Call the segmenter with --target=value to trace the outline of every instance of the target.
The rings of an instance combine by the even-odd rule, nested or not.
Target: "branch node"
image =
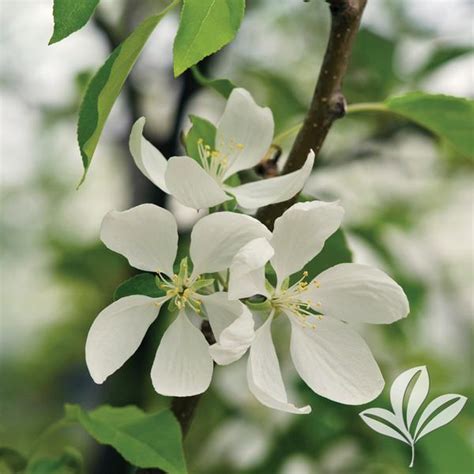
[[[310,107],[294,143],[282,172],[282,174],[287,174],[300,169],[303,165],[310,150],[313,149],[317,158],[326,137],[334,121],[344,116],[346,112],[346,102],[341,90],[349,59],[364,8],[367,0],[326,0],[330,8],[331,16],[331,29],[325,55]],[[278,217],[297,200],[297,196],[285,202],[261,208],[256,215],[267,227],[272,228],[274,220]]]
[[[347,108],[347,104],[346,100],[344,96],[341,92],[338,92],[333,95],[329,108],[329,114],[332,116],[333,120],[339,119],[345,116]]]

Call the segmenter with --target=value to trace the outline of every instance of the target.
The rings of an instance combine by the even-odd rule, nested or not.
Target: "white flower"
[[[213,327],[223,324],[244,314],[248,316],[248,309],[238,301],[229,301],[226,292],[211,293],[213,280],[204,278],[199,275],[227,270],[237,250],[253,239],[270,236],[270,232],[260,223],[248,216],[227,212],[214,213],[203,218],[194,226],[191,234],[190,255],[194,268],[189,275],[186,258],[181,261],[179,273],[175,274],[173,269],[178,247],[178,235],[176,222],[171,212],[151,204],[144,204],[123,212],[111,211],[104,219],[101,230],[101,238],[107,247],[125,256],[133,267],[144,271],[157,273],[157,280],[166,296],[156,298],[140,295],[127,296],[116,301],[102,311],[91,326],[86,343],[86,361],[91,375],[96,383],[101,383],[126,362],[137,349],[149,327],[156,318],[162,305],[168,300],[179,314],[163,335],[152,367],[151,376],[155,390],[163,395],[178,396],[189,396],[203,392],[208,388],[212,376],[213,366],[208,344],[200,330],[192,324],[189,318],[201,314],[201,304]]]
[[[186,206],[198,209],[216,206],[235,197],[238,204],[245,209],[255,209],[266,205],[288,200],[301,190],[312,169],[314,161],[314,153],[310,152],[304,165],[301,169],[283,176],[267,179],[232,187],[227,184],[228,180],[239,171],[252,168],[258,164],[267,152],[272,142],[274,126],[272,114],[269,108],[259,107],[246,90],[237,87],[231,93],[224,111],[216,130],[215,150],[211,150],[205,143],[199,143],[200,155],[200,162],[186,156],[172,157],[168,160],[149,142],[142,135],[145,122],[143,116],[134,124],[130,137],[130,150],[137,166],[145,176],[166,193],[173,195],[176,199]]]
[[[295,204],[276,220],[271,239],[259,238],[248,243],[235,256],[230,268],[229,297],[235,299],[261,294],[268,299],[259,306],[268,317],[252,338],[252,328],[235,343],[231,337],[238,335],[237,322],[243,319],[242,315],[217,336],[217,343],[210,348],[216,363],[225,364],[235,359],[234,354],[244,354],[244,344],[250,347],[247,378],[250,390],[260,402],[269,407],[294,413],[308,413],[311,407],[298,408],[288,402],[271,334],[271,322],[282,314],[287,315],[291,328],[290,353],[297,372],[313,391],[329,399],[346,404],[364,404],[375,398],[382,390],[385,381],[365,341],[350,327],[350,323],[391,323],[406,316],[409,310],[408,301],[402,289],[382,271],[360,264],[340,264],[324,271],[310,282],[306,282],[307,272],[293,285],[289,286],[289,277],[304,268],[307,263],[321,251],[327,238],[337,230],[343,217],[343,209],[336,203],[313,202]],[[265,280],[265,265],[269,260],[276,274],[275,289]]]

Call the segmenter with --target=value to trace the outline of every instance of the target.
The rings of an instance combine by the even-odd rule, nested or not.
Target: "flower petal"
[[[366,265],[351,263],[343,263],[327,269],[315,278],[318,285],[310,284],[307,289],[311,300],[319,303],[318,311],[335,318],[349,322],[359,322],[388,324],[407,316],[409,309],[409,304],[406,296],[401,287],[385,273],[380,270]]]
[[[152,204],[143,204],[124,211],[111,211],[103,218],[100,234],[100,238],[108,248],[126,257],[131,266],[141,270],[155,272],[162,272],[168,275],[173,275],[173,264],[176,257],[178,242],[177,224],[172,214],[167,210]]]
[[[229,299],[233,300],[258,295],[269,296],[265,287],[265,265],[270,260],[274,253],[273,247],[270,244],[267,239],[262,237],[251,241],[242,247],[233,259],[229,271]]]
[[[258,164],[270,147],[273,136],[274,126],[273,117],[270,109],[266,107],[261,107],[256,104],[249,92],[241,88],[235,88],[230,95],[223,114],[217,127],[216,136],[216,149],[228,160],[228,167],[224,175],[224,180],[241,170],[251,168]]]
[[[232,323],[221,332],[217,339],[216,343],[210,346],[210,353],[215,362],[221,365],[227,365],[241,358],[250,346],[254,338],[254,320],[251,312],[246,306],[239,302],[241,313]],[[219,315],[214,315],[215,319]]]
[[[255,397],[265,406],[282,411],[297,414],[307,414],[311,412],[311,407],[307,406],[300,408],[288,402],[286,390],[283,382],[279,364],[271,334],[271,323],[273,318],[269,317],[261,327],[256,332],[254,341],[251,346],[247,368],[247,378],[250,390]]]
[[[169,192],[180,202],[184,205],[196,209],[209,208],[231,199],[220,186],[196,161],[189,157],[183,156],[170,158],[165,175],[165,179]]]
[[[229,267],[235,254],[246,244],[250,241],[260,237],[270,238],[271,234],[267,228],[257,220],[247,215],[229,212],[218,212],[206,216],[196,223],[191,234],[190,255],[194,266],[193,275],[197,276],[202,273],[208,273],[225,270]]]
[[[159,306],[166,298],[157,299],[141,295],[134,295],[119,299],[101,311],[93,323],[87,336],[85,352],[87,365],[92,378],[98,384],[102,383],[128,360],[140,345],[149,327],[156,318],[159,311]]]
[[[153,385],[156,391],[162,395],[184,397],[203,393],[209,386],[211,381],[213,369],[213,363],[209,351],[209,346],[203,334],[189,320],[185,312],[181,311],[174,322],[166,330],[162,338],[156,354],[151,373]]]
[[[312,170],[314,162],[314,152],[310,151],[306,161],[302,168],[286,175],[257,181],[235,187],[230,187],[226,189],[230,194],[234,195],[239,205],[244,208],[253,209],[288,200],[297,194],[303,187]]]
[[[368,403],[380,394],[385,384],[379,368],[364,340],[346,324],[329,317],[324,317],[320,320],[316,319],[315,328],[305,327],[293,316],[289,315],[292,328],[290,348],[292,360],[300,376],[313,391],[322,396],[343,404],[356,405]]]
[[[277,274],[279,285],[288,276],[298,271],[321,251],[327,238],[331,236],[340,226],[344,212],[343,208],[336,203],[330,203],[319,201],[296,203],[286,211],[275,222],[271,244],[275,250],[275,254],[271,261],[273,267]]]
[[[216,340],[220,337],[221,333],[237,319],[242,312],[242,304],[238,301],[229,301],[227,292],[216,292],[209,295],[199,295],[209,320],[213,334]]]
[[[135,123],[132,128],[129,141],[129,148],[136,165],[145,176],[158,187],[168,194],[168,190],[165,181],[165,173],[167,165],[167,161],[160,151],[147,140],[143,136],[143,129],[145,125],[145,117],[140,117]]]

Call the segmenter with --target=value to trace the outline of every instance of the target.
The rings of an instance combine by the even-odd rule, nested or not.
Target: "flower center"
[[[222,179],[228,164],[227,157],[220,152],[216,150],[212,150],[210,146],[205,144],[201,138],[197,142],[199,154],[201,164],[204,170],[215,179],[218,183],[222,183]]]
[[[181,259],[179,273],[173,275],[171,279],[165,278],[162,274],[158,274],[159,283],[157,283],[160,289],[165,291],[170,300],[171,309],[177,308],[178,310],[182,310],[187,306],[198,314],[201,312],[201,306],[202,302],[198,291],[214,283],[214,279],[205,279],[199,276],[193,278],[189,277],[187,258]]]
[[[228,156],[220,151],[211,149],[209,145],[204,144],[203,138],[199,138],[197,143],[200,161],[204,170],[215,179],[218,183],[222,183],[225,172],[229,166]],[[229,148],[238,150],[242,150],[245,145],[231,141]]]
[[[281,311],[296,317],[299,323],[306,327],[315,329],[314,317],[321,319],[322,315],[318,314],[317,309],[322,305],[318,302],[312,301],[308,296],[307,290],[309,284],[306,280],[308,272],[304,270],[302,278],[290,287],[285,288],[285,284],[283,284],[281,289],[275,292],[271,299],[271,303],[276,312]],[[311,284],[319,288],[319,282],[315,279]]]

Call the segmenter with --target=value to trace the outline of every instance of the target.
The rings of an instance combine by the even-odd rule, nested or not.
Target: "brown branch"
[[[314,151],[317,157],[328,133],[334,121],[345,116],[346,102],[342,92],[342,82],[345,74],[364,8],[368,0],[326,0],[329,5],[331,14],[331,28],[328,43],[311,104],[300,130],[296,138],[282,173],[287,174],[302,167],[310,150]],[[297,195],[288,201],[268,206],[259,210],[257,216],[268,228],[272,229],[275,220],[297,200]]]

